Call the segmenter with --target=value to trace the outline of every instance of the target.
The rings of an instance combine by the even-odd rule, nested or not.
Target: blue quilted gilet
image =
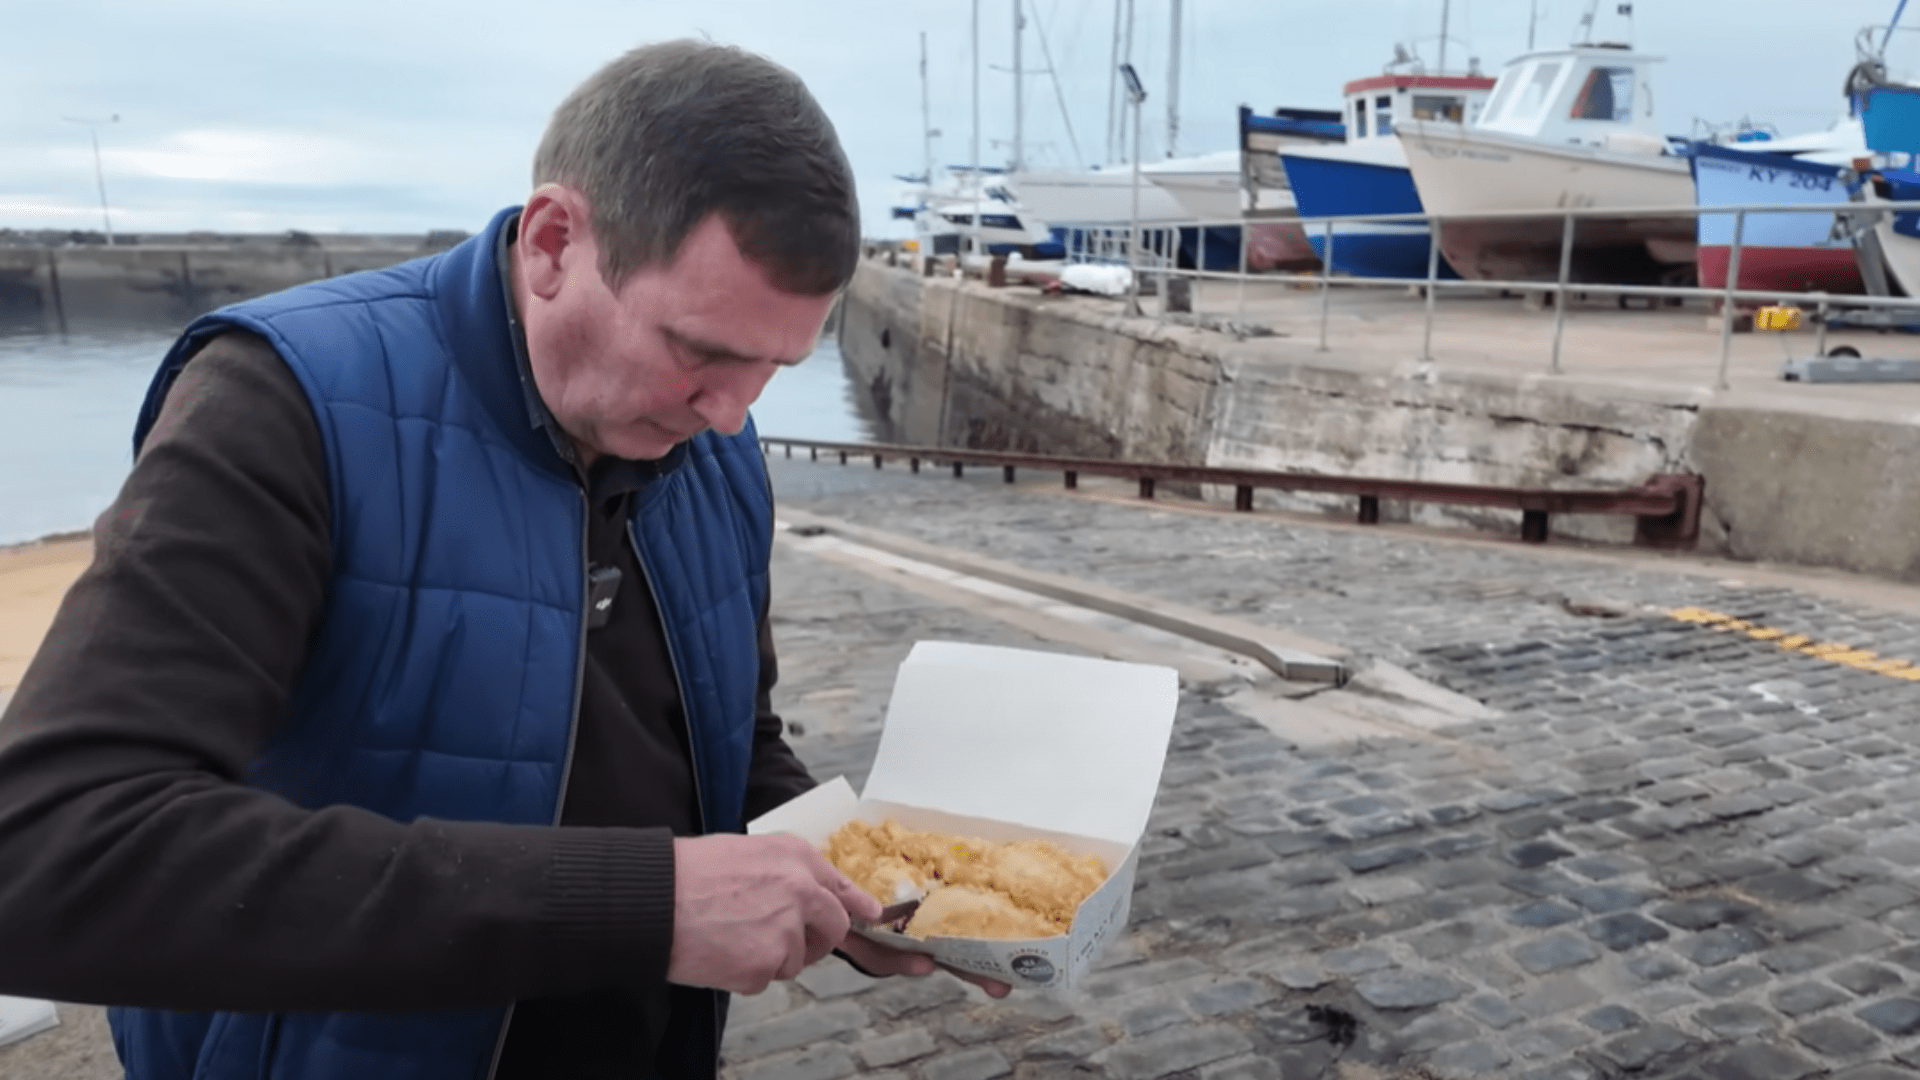
[[[183,363],[210,337],[239,326],[271,341],[307,392],[328,462],[334,568],[325,616],[273,739],[247,771],[249,782],[307,807],[352,804],[404,822],[423,817],[545,825],[557,821],[569,757],[585,633],[584,493],[544,432],[530,425],[493,251],[510,209],[478,236],[439,256],[317,283],[222,309],[194,322],[162,363],[136,426],[136,451]],[[687,716],[703,821],[708,832],[739,831],[753,736],[758,627],[765,610],[773,508],[752,427],[733,437],[706,433],[677,448],[636,499],[630,531],[657,603]],[[506,1015],[504,1008],[421,1013],[213,1014],[118,1008],[110,1018],[129,1080],[484,1080]]]

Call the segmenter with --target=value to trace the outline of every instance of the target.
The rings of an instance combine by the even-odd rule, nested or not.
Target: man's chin
[[[695,436],[698,432],[681,434],[649,424],[648,429],[631,432],[616,446],[608,447],[607,452],[628,460],[649,461],[664,458],[678,445]]]

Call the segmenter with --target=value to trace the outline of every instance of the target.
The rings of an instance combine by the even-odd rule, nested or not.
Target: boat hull
[[[1319,266],[1319,254],[1297,219],[1249,221],[1246,226],[1248,230],[1247,262],[1249,271],[1294,270],[1314,269]]]
[[[1134,183],[1131,169],[1117,168],[1111,171],[1031,172],[1014,174],[1011,181],[1023,206],[1034,215],[1054,226],[1125,227],[1133,217]],[[1138,183],[1138,220],[1144,224],[1184,222],[1192,220],[1173,195],[1142,174]]]
[[[1742,247],[1738,287],[1743,289],[1858,293],[1865,290],[1850,240],[1836,230],[1833,213],[1748,213],[1741,228]],[[1837,167],[1707,145],[1696,145],[1691,166],[1696,202],[1702,207],[1766,204],[1829,204],[1846,202],[1849,194]],[[1702,214],[1699,219],[1697,268],[1701,286],[1713,288],[1725,287],[1735,223],[1732,214]]]
[[[1738,289],[1789,292],[1820,291],[1839,294],[1856,294],[1863,291],[1862,279],[1852,248],[1837,249],[1814,247],[1776,247],[1742,244]],[[1697,248],[1697,266],[1700,286],[1708,288],[1725,288],[1730,257],[1730,245],[1702,245]]]
[[[1652,208],[1686,206],[1693,201],[1686,163],[1664,156],[1617,153],[1586,147],[1560,147],[1453,126],[1414,122],[1396,127],[1422,202],[1431,213],[1462,218],[1441,222],[1439,240],[1443,254],[1462,277],[1478,280],[1554,281],[1558,278],[1564,222],[1556,217],[1473,219],[1475,213],[1535,210],[1548,214],[1568,208]],[[1571,281],[1625,283],[1670,282],[1690,277],[1697,250],[1693,217],[1589,217],[1578,222],[1568,272]]]
[[[1874,226],[1884,264],[1893,284],[1907,297],[1920,296],[1920,212],[1891,212],[1882,214]],[[1862,201],[1870,205],[1886,201],[1920,201],[1920,174],[1888,170],[1881,174],[1884,191],[1877,190],[1874,185],[1866,185],[1861,192]]]
[[[1386,161],[1351,160],[1325,148],[1308,155],[1281,155],[1298,207],[1304,217],[1412,213],[1422,212],[1422,205],[1409,169]],[[1423,278],[1427,277],[1432,233],[1424,222],[1332,222],[1332,270],[1356,276],[1386,278]],[[1314,255],[1326,259],[1326,225],[1305,222]],[[1452,279],[1459,276],[1443,258],[1438,270],[1441,277]]]

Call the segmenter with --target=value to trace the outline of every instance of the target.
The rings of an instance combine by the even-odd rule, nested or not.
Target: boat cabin
[[[1392,73],[1351,81],[1345,85],[1343,115],[1348,142],[1392,137],[1395,120],[1411,119],[1468,124],[1478,121],[1483,106],[1496,84],[1495,79],[1477,75],[1457,76]]]
[[[1475,127],[1555,143],[1602,146],[1640,137],[1662,140],[1654,121],[1651,70],[1662,58],[1636,53],[1616,45],[1585,45],[1524,54],[1507,63]]]

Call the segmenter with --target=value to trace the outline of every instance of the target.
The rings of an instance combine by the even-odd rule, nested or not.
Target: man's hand
[[[774,980],[789,980],[847,940],[851,915],[870,920],[879,915],[881,905],[845,877],[802,839],[783,835],[752,836],[716,835],[675,839],[675,919],[668,979],[677,984],[715,988],[743,994],[758,994]]]
[[[1011,986],[989,977],[937,964],[928,955],[899,949],[850,933],[838,947],[855,965],[873,975],[880,976],[900,975],[918,977],[929,975],[937,968],[943,968],[957,977],[979,987],[992,998],[1003,998],[1011,992]]]

